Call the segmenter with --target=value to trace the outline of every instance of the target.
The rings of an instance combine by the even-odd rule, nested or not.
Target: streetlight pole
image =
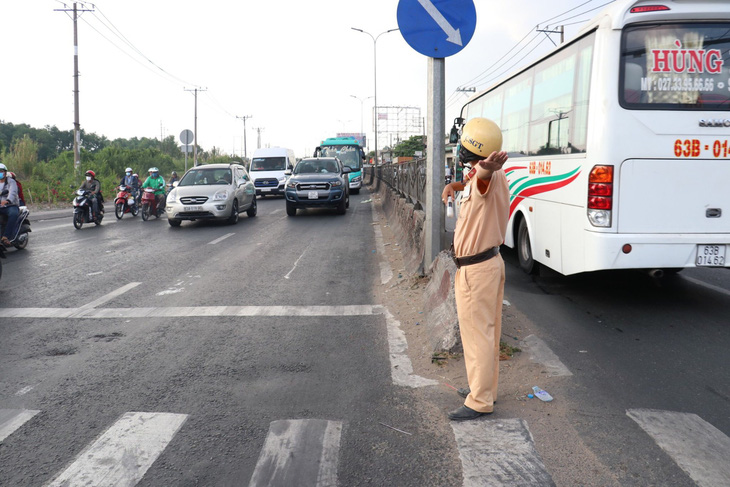
[[[361,129],[360,134],[365,136],[364,132],[363,117],[363,112],[364,102],[366,99],[373,98],[372,96],[368,97],[364,99],[354,95],[350,95],[350,97],[352,97],[360,101],[361,105]]]
[[[352,27],[351,29],[368,35],[373,40],[374,58],[374,123],[375,135],[374,139],[375,157],[375,165],[378,166],[378,123],[377,100],[377,55],[376,44],[379,37],[385,34],[400,30],[397,28],[388,30],[381,33],[374,37],[372,34],[361,29]]]

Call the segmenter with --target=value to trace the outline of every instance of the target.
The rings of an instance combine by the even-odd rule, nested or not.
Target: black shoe
[[[491,414],[491,412],[479,412],[474,410],[464,405],[459,408],[449,413],[448,416],[449,420],[458,421],[471,420],[486,415]]]

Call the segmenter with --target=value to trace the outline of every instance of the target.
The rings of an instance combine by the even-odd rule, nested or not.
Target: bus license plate
[[[725,266],[726,258],[726,245],[698,245],[697,250],[696,265],[699,267],[721,267]]]
[[[318,191],[309,191],[308,194],[308,199],[318,199],[319,196]]]
[[[201,206],[184,206],[184,211],[202,211],[203,207]]]

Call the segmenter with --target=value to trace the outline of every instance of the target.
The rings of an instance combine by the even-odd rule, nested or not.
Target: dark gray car
[[[298,208],[336,208],[339,214],[345,214],[349,204],[349,184],[347,174],[351,172],[350,168],[343,165],[339,159],[334,157],[315,157],[303,159],[296,165],[287,182],[285,194],[287,215],[295,216]]]

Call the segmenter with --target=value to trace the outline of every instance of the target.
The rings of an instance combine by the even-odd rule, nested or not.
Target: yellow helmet
[[[501,150],[502,144],[502,132],[498,125],[494,122],[485,118],[473,118],[467,122],[462,131],[462,135],[460,141],[463,148],[476,155],[486,158],[493,152]]]

